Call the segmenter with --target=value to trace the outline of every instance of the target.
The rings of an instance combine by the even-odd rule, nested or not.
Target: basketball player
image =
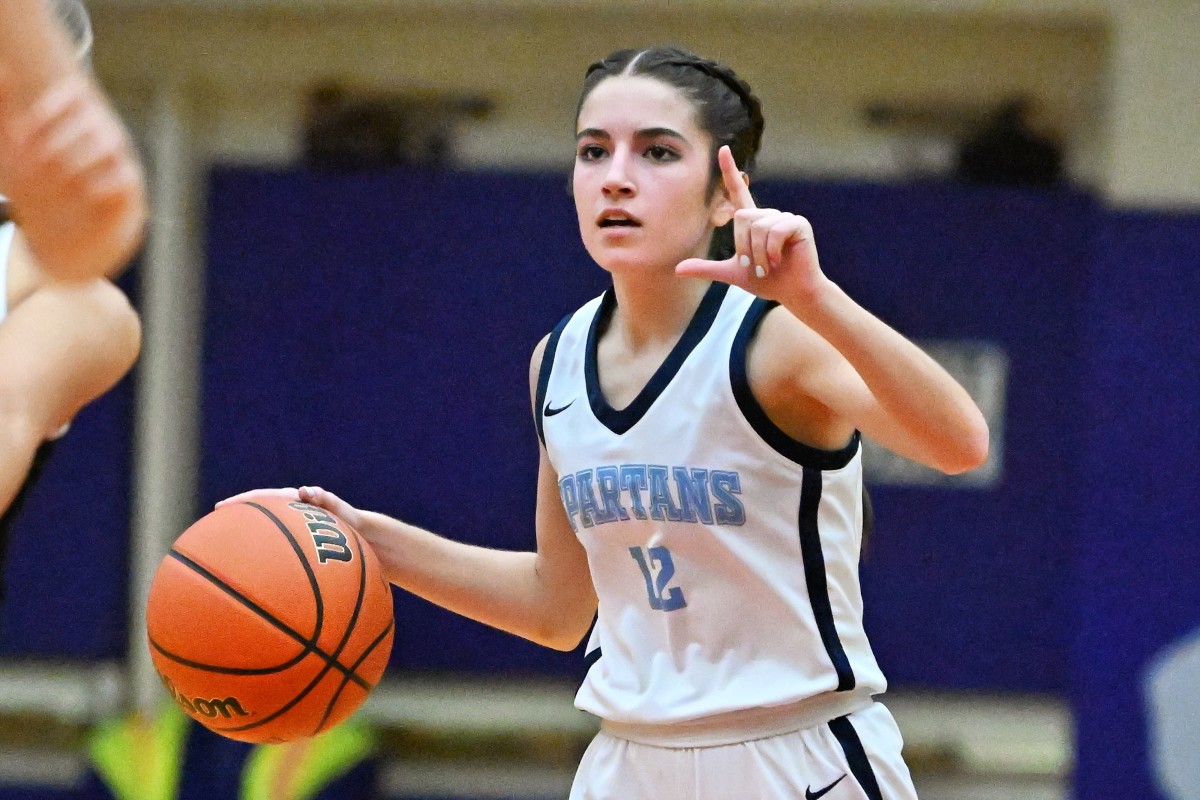
[[[14,517],[55,441],[82,407],[108,390],[130,369],[140,349],[140,323],[124,294],[103,276],[116,274],[140,240],[145,209],[141,170],[123,129],[83,66],[90,48],[90,29],[83,7],[75,0],[59,2],[53,9],[67,24],[74,20],[75,53],[43,0],[6,0],[0,8],[0,191],[8,197],[0,199],[0,600],[3,595],[3,565]],[[66,52],[70,65],[63,64],[62,51]]]
[[[821,271],[811,227],[802,216],[756,206],[743,172],[755,162],[763,127],[759,100],[731,69],[678,48],[619,51],[588,69],[578,109],[573,191],[582,238],[591,257],[612,275],[612,288],[567,317],[535,348],[529,374],[536,424],[542,442],[534,553],[502,552],[456,543],[377,513],[362,511],[319,487],[273,491],[327,507],[371,541],[393,583],[461,614],[555,648],[570,649],[593,627],[586,650],[589,669],[576,703],[603,721],[573,781],[572,800],[817,800],[910,800],[916,795],[901,755],[901,737],[889,712],[875,699],[887,686],[864,634],[858,565],[863,515],[861,435],[949,474],[971,469],[986,460],[988,432],[981,413],[964,390],[927,355],[858,305]]]

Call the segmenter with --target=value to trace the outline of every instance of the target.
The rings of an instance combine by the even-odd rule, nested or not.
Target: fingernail
[[[750,266],[751,262],[749,257],[743,254],[740,258],[740,263],[743,268],[746,268]]]
[[[766,274],[765,268],[761,265],[755,265],[755,273],[758,278],[764,278]]]

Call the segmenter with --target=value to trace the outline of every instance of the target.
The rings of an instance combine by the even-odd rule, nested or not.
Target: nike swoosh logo
[[[805,796],[806,800],[817,800],[829,792],[847,776],[844,772],[838,779],[824,788],[814,793],[809,786],[806,790]]]
[[[564,411],[572,405],[575,401],[574,399],[565,405],[558,408],[552,408],[549,401],[547,403],[544,409],[544,416],[548,417],[556,415]]]

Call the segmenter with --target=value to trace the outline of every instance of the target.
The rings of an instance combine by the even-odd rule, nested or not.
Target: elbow
[[[547,625],[532,630],[522,631],[513,631],[536,644],[558,651],[567,652],[575,649],[582,640],[584,634],[570,629],[552,627]]]
[[[566,652],[576,649],[583,640],[591,626],[591,617],[585,625],[560,623],[556,625],[547,625],[538,630],[534,636],[530,637],[536,643],[555,650]]]
[[[594,603],[588,605],[584,605],[570,613],[564,611],[547,617],[533,634],[529,638],[539,644],[558,651],[571,651],[577,648],[589,631],[595,618],[596,607]]]
[[[967,429],[962,436],[956,438],[955,447],[947,455],[940,469],[947,475],[961,474],[979,468],[988,461],[990,446],[990,432],[987,424],[980,414]]]
[[[573,636],[561,636],[544,638],[537,641],[537,643],[552,649],[562,652],[569,652],[577,648],[583,638],[583,635]]]

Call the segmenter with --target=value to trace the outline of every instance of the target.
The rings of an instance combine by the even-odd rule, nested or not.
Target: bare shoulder
[[[837,413],[828,401],[832,393],[857,390],[862,380],[842,355],[826,340],[781,306],[776,306],[766,314],[747,352],[747,376],[752,393],[772,421],[793,439],[819,449],[836,449],[845,445],[854,431],[854,425]]]
[[[841,359],[836,349],[782,306],[775,306],[766,313],[749,347],[747,356],[749,376],[754,391],[766,393],[782,389],[803,391],[806,383],[805,377],[827,361]]]

